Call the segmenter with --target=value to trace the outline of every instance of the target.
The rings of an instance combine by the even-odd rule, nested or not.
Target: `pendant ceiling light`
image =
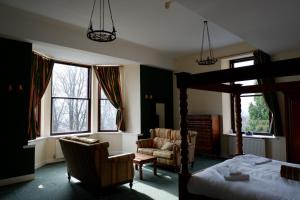
[[[87,33],[87,37],[92,40],[94,41],[101,42],[108,42],[112,41],[116,39],[116,32],[112,15],[110,3],[110,0],[94,0],[94,2],[89,25]],[[95,7],[97,7],[96,2],[99,1],[99,15],[96,15],[97,11],[96,13]],[[95,24],[95,19],[94,22],[93,24],[93,19],[97,17],[99,19],[99,23]],[[111,26],[110,30],[107,26]],[[111,23],[106,23],[109,22]]]
[[[211,43],[210,36],[208,28],[208,24],[207,21],[204,21],[203,31],[202,36],[202,43],[201,47],[200,60],[198,59],[195,61],[200,65],[211,65],[216,63],[217,62],[217,58],[214,57]],[[206,59],[203,59],[203,47],[205,39],[205,31],[206,33],[208,42],[209,50],[209,54]]]

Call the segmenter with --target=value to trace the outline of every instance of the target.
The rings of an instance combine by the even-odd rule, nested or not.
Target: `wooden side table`
[[[143,175],[142,168],[143,164],[150,163],[152,162],[153,164],[153,171],[154,175],[157,175],[157,165],[156,167],[157,158],[153,156],[148,155],[139,153],[135,153],[135,157],[133,161],[134,165],[135,163],[135,168],[137,171],[139,167],[140,180],[143,180]]]

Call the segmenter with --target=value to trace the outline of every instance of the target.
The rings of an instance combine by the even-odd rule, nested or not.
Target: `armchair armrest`
[[[174,152],[180,152],[181,150],[181,146],[177,144],[174,144],[173,149]],[[194,144],[190,142],[188,142],[188,149],[195,147],[194,146]]]
[[[135,159],[135,154],[133,153],[125,153],[127,154],[122,154],[108,157],[108,160],[110,164],[111,176],[111,183],[113,184],[126,181],[128,180],[132,180],[134,176],[133,161],[134,157]]]
[[[188,158],[189,156],[189,160],[191,163],[194,159],[195,144],[194,144],[190,142],[188,142],[188,150],[189,154]],[[181,149],[180,145],[176,144],[175,143],[173,147],[173,151],[175,158],[176,159],[180,159],[181,157]]]
[[[108,159],[114,162],[122,162],[126,161],[127,162],[131,160],[133,162],[134,157],[135,159],[135,154],[133,153],[125,153],[123,154],[116,155],[112,156],[109,156]]]
[[[153,146],[153,139],[149,138],[151,139],[141,139],[137,141],[136,140],[137,148],[152,148]]]

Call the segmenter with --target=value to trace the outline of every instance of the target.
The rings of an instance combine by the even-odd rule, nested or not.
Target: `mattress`
[[[188,183],[188,191],[193,194],[203,195],[205,196],[222,200],[300,200],[300,181],[296,181],[283,178],[280,175],[280,169],[282,164],[290,166],[299,167],[300,169],[300,165],[296,164],[267,159],[263,157],[262,157],[249,154],[238,156],[196,173],[191,176]],[[244,175],[250,175],[248,180],[229,181],[224,178],[227,177],[235,173],[241,173]]]

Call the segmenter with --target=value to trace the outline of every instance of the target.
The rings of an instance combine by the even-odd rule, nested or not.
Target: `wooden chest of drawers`
[[[218,115],[188,115],[187,118],[187,126],[189,130],[197,131],[196,145],[195,150],[195,154],[211,154],[218,155],[220,152],[220,121],[221,117]]]

